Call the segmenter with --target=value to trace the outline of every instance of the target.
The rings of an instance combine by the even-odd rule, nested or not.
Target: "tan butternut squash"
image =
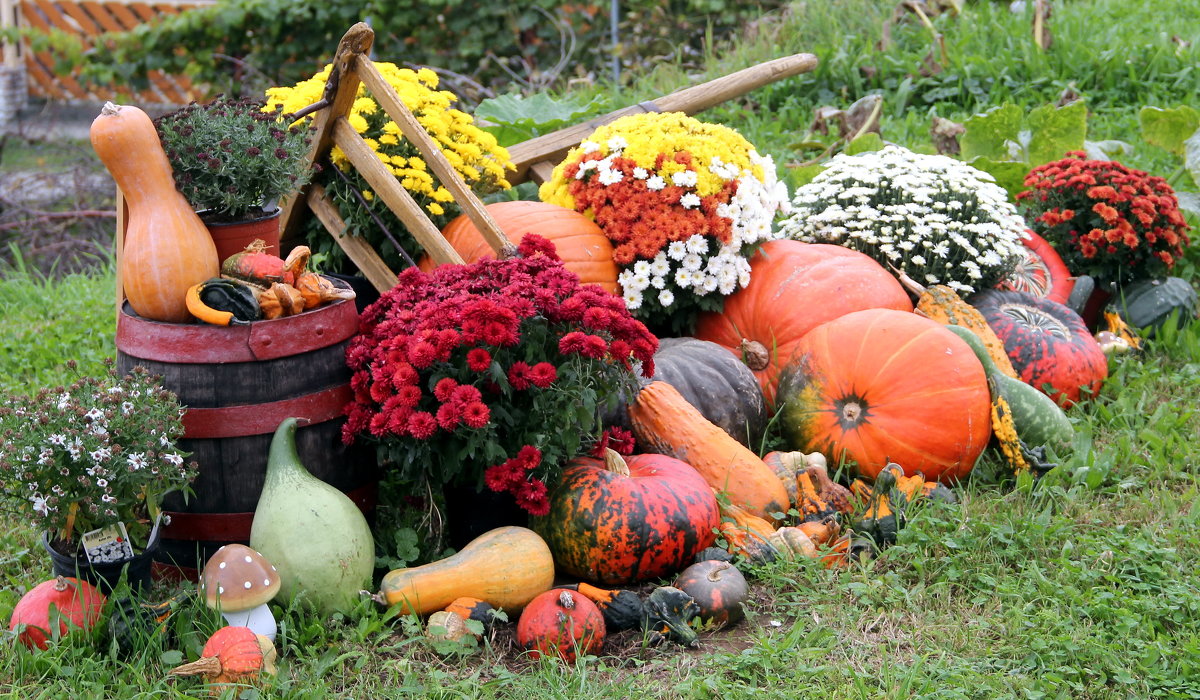
[[[758,517],[771,520],[774,513],[786,513],[789,508],[788,493],[781,481],[759,457],[706,418],[682,397],[673,386],[657,380],[642,388],[629,410],[629,415],[637,441],[654,451],[686,462],[698,471],[713,489],[727,493],[731,502]]]
[[[418,567],[393,570],[384,576],[381,588],[382,598],[390,605],[400,604],[402,612],[422,615],[444,609],[458,598],[465,596],[479,599],[510,614],[520,610],[536,596],[552,587],[554,578],[553,558],[547,544],[533,531],[523,527],[507,526],[489,531],[481,535],[450,557]]]
[[[148,115],[137,107],[106,103],[89,130],[94,149],[124,195],[129,211],[119,267],[120,279],[131,307],[138,315],[151,320],[182,323],[191,320],[186,301],[188,289],[218,275],[219,263],[215,245],[207,229],[186,199],[175,189],[171,167],[159,141],[156,130]]]

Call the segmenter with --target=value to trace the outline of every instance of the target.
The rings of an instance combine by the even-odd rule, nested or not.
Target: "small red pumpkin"
[[[747,599],[749,590],[745,577],[732,563],[711,560],[695,563],[683,571],[673,585],[688,594],[694,599],[700,609],[697,617],[702,621],[722,625],[733,625],[744,618],[743,604]]]
[[[223,690],[221,685],[255,680],[262,674],[274,674],[277,653],[271,641],[262,635],[256,635],[250,628],[242,626],[227,626],[217,630],[207,641],[198,660],[172,669],[169,673],[174,676],[202,676],[214,684],[211,693],[218,696]]]
[[[1080,317],[1062,304],[1023,293],[989,290],[977,295],[970,300],[980,311],[1004,345],[1005,351],[1021,379],[1046,393],[1062,406],[1072,406],[1086,394],[1093,397],[1100,389],[1108,373],[1107,357]]]
[[[706,481],[693,467],[675,458],[655,454],[634,455],[626,460],[610,449],[603,460],[583,456],[567,464],[549,497],[550,513],[534,520],[534,528],[546,541],[561,572],[608,585],[619,585],[661,577],[682,569],[715,540],[714,530],[720,522],[718,503]]]
[[[796,347],[796,359],[784,373],[779,386],[780,424],[793,449],[821,451],[831,464],[845,457],[855,461],[859,473],[873,479],[889,462],[899,462],[909,475],[921,472],[931,479],[955,481],[968,473],[991,437],[991,397],[984,369],[966,342],[940,324],[912,313],[883,309],[855,312],[815,328]]]
[[[545,656],[554,656],[573,663],[579,653],[586,655],[600,651],[605,635],[605,626],[602,614],[596,605],[584,595],[570,590],[554,589],[536,596],[523,611],[517,625],[517,641],[535,659]]]
[[[26,593],[13,609],[8,629],[15,630],[22,625],[26,626],[17,636],[28,648],[46,649],[51,635],[51,605],[57,609],[59,618],[59,635],[66,635],[69,630],[68,623],[81,630],[90,630],[98,620],[106,600],[105,596],[88,582],[58,575],[55,579],[42,582]]]
[[[1015,269],[1002,280],[996,287],[1003,290],[1023,292],[1065,304],[1074,287],[1075,281],[1066,265],[1051,245],[1042,237],[1030,230],[1025,230],[1026,238],[1022,240],[1025,250]]]
[[[852,312],[870,308],[887,308],[911,312],[913,307],[909,297],[895,277],[867,255],[837,245],[804,243],[791,240],[779,240],[765,243],[751,260],[751,284],[727,297],[722,313],[703,313],[698,320],[695,337],[717,343],[742,358],[758,377],[769,410],[776,407],[776,387],[780,371],[789,364],[802,337],[818,325]]]
[[[519,245],[525,234],[532,233],[547,239],[555,245],[557,254],[567,268],[579,276],[581,284],[598,284],[607,291],[618,293],[617,275],[619,271],[612,258],[613,246],[596,223],[586,216],[573,210],[543,202],[518,200],[490,204],[484,207],[513,246]],[[469,263],[497,255],[465,214],[451,221],[442,232],[448,243]],[[423,256],[418,262],[420,270],[427,272],[432,271],[437,265],[427,256]]]

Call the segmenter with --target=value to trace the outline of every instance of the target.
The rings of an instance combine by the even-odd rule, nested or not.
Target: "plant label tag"
[[[123,522],[119,522],[113,525],[88,532],[82,535],[82,542],[88,561],[93,564],[111,563],[132,558],[134,554]]]

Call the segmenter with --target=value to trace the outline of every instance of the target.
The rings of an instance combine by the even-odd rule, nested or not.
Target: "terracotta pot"
[[[280,256],[280,221],[281,209],[277,208],[272,212],[251,220],[235,222],[211,222],[201,212],[201,217],[209,231],[216,246],[219,260],[223,262],[230,256],[242,251],[257,238],[263,240],[267,246],[266,252]]]

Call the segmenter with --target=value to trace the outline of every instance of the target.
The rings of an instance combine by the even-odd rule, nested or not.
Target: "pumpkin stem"
[[[55,591],[60,593],[65,591],[69,588],[69,584],[66,577],[60,575],[56,577],[54,588]]]
[[[708,581],[715,583],[721,581],[721,573],[732,566],[727,562],[722,562],[720,565],[712,568],[707,575]]]
[[[121,107],[110,101],[106,101],[101,110],[101,115],[106,116],[114,116],[119,114]]]
[[[770,353],[762,343],[749,339],[743,338],[738,348],[741,353],[743,362],[752,370],[757,371],[763,370],[770,364]]]
[[[629,476],[630,474],[628,465],[622,456],[614,450],[610,448],[606,448],[604,457],[605,467],[607,471],[615,473],[621,476]]]
[[[918,298],[926,292],[926,288],[898,269],[892,266],[892,270],[903,287]]]
[[[214,678],[222,674],[222,665],[218,657],[213,656],[211,657],[203,657],[194,662],[182,665],[169,671],[169,675],[176,676],[194,676],[201,675]]]

